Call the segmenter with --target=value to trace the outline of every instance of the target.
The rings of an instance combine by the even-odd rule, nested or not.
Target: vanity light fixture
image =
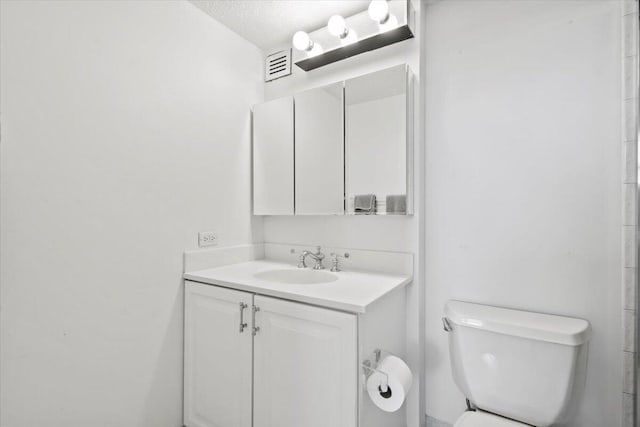
[[[337,61],[412,38],[416,15],[412,5],[412,0],[373,0],[368,5],[368,9],[347,17],[335,14],[329,18],[326,25],[312,32],[298,31],[293,38],[293,44],[296,49],[293,53],[293,60],[296,65],[305,71],[309,71]]]

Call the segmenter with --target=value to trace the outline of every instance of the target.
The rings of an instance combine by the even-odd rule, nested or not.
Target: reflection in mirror
[[[295,214],[300,215],[344,215],[344,154],[343,131],[343,82],[334,84],[299,93],[294,96],[295,102]]]
[[[410,195],[408,191],[407,154],[407,65],[401,65],[345,81],[346,190],[347,198],[347,212],[353,214],[404,215],[410,212]]]

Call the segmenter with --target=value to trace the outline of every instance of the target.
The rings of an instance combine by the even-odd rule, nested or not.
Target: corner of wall
[[[622,312],[623,324],[622,374],[623,378],[622,403],[622,427],[634,427],[638,418],[637,386],[637,371],[638,367],[637,342],[638,246],[638,146],[638,80],[639,76],[638,65],[638,0],[627,0],[622,3],[622,10],[623,88],[623,116],[622,131],[624,148],[623,153],[623,219],[624,263]]]

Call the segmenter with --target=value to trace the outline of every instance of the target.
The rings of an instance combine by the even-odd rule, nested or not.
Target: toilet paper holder
[[[378,370],[377,367],[382,357],[382,354],[390,355],[398,357],[394,354],[390,352],[379,349],[375,349],[373,352],[373,359],[367,359],[362,362],[362,367],[365,371],[365,382],[372,373],[375,372],[382,374],[384,378],[382,382],[379,387],[381,392],[386,393],[388,390],[388,373]]]

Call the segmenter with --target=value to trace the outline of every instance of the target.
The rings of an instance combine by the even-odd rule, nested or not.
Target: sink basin
[[[254,274],[256,278],[267,281],[290,284],[299,284],[303,285],[329,283],[337,280],[338,276],[332,273],[320,270],[302,269],[282,269],[261,271]]]

